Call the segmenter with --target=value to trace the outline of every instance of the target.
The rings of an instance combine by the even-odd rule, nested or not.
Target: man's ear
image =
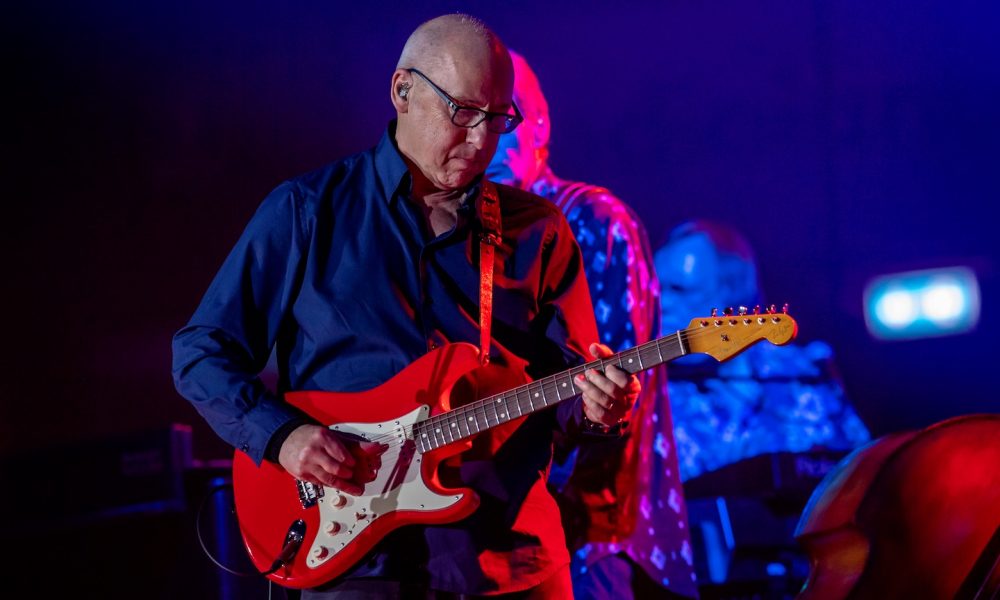
[[[412,77],[410,73],[403,69],[395,70],[391,79],[390,99],[399,115],[408,112],[410,94],[412,89]]]

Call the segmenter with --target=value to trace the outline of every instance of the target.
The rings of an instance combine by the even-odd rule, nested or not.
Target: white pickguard
[[[381,457],[382,462],[374,481],[365,484],[363,494],[357,497],[344,494],[333,488],[324,487],[324,495],[318,504],[320,511],[319,529],[309,549],[307,564],[313,568],[320,566],[341,551],[374,521],[398,510],[433,511],[447,508],[462,499],[463,494],[441,495],[428,489],[421,475],[421,454],[416,451],[412,437],[412,425],[429,417],[429,407],[423,406],[398,419],[379,423],[343,423],[330,426],[331,430],[359,436],[369,440],[388,441],[390,447]],[[409,451],[400,451],[407,446]]]

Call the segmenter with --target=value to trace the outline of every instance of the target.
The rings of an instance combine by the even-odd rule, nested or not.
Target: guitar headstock
[[[784,345],[794,339],[797,333],[797,325],[794,319],[787,313],[787,303],[779,313],[773,304],[762,313],[758,305],[751,314],[746,307],[741,306],[737,312],[728,307],[721,316],[714,308],[710,317],[692,319],[687,329],[678,333],[684,337],[688,352],[709,354],[721,362],[734,356],[760,340],[766,339],[776,345]]]

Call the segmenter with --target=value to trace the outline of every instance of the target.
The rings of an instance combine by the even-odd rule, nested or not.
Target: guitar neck
[[[432,417],[414,425],[414,436],[421,452],[429,451],[451,443],[461,441],[481,432],[580,395],[583,391],[575,385],[575,377],[589,369],[603,371],[609,366],[614,365],[631,374],[657,366],[688,353],[689,349],[681,331],[671,334],[603,359],[594,361],[483,399]]]

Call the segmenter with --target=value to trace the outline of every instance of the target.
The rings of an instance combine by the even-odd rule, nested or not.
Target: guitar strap
[[[480,234],[480,338],[481,364],[486,365],[489,361],[491,330],[493,279],[494,259],[495,247],[500,245],[502,239],[501,234],[501,222],[499,201],[495,185],[491,182],[484,179],[482,185],[482,191],[478,205],[480,222],[482,226]]]

